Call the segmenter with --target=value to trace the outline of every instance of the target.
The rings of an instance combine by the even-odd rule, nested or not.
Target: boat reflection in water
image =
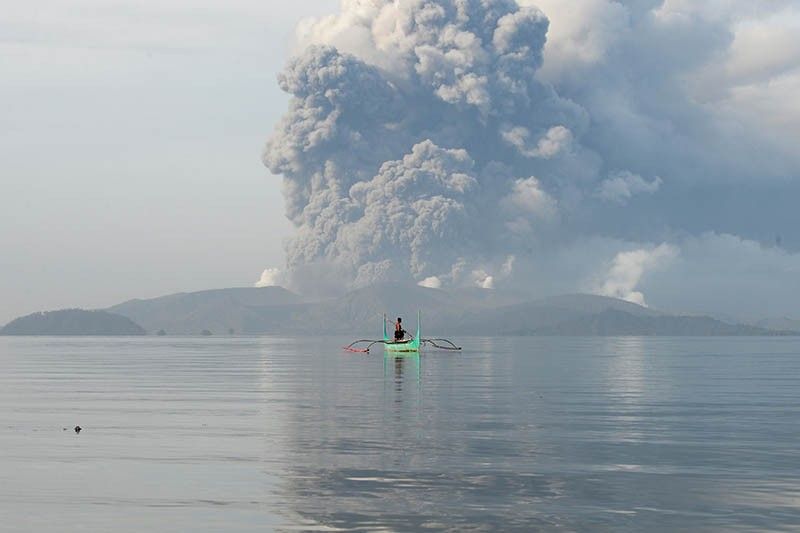
[[[413,353],[398,353],[387,351],[384,354],[384,376],[388,378],[393,377],[396,391],[402,391],[404,383],[413,380],[417,387],[420,387],[421,377],[421,358],[419,352]]]
[[[538,520],[532,501],[557,500],[562,493],[563,480],[543,478],[530,468],[530,457],[538,446],[532,422],[522,426],[523,435],[514,435],[519,431],[507,401],[512,359],[494,351],[491,357],[433,351],[418,353],[383,352],[382,362],[375,358],[342,357],[318,359],[328,368],[324,375],[316,365],[309,365],[309,377],[318,388],[304,386],[288,389],[295,398],[284,405],[288,408],[283,448],[288,455],[276,499],[284,503],[282,512],[291,526],[312,529],[407,531],[453,529],[490,530],[534,528],[550,522]],[[526,387],[520,394],[524,413],[535,412],[536,406]],[[492,351],[494,340],[470,339],[473,345]]]

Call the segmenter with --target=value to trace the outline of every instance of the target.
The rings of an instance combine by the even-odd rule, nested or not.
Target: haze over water
[[[399,359],[341,353],[345,339],[216,338],[0,338],[0,522],[2,531],[108,531],[423,530],[564,530],[568,531],[797,530],[800,524],[800,338],[555,338],[457,339],[467,347],[461,354],[435,352]]]

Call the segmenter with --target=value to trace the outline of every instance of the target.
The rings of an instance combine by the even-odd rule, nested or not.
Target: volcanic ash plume
[[[278,274],[267,270],[259,284],[287,283],[301,292],[340,291],[381,281],[413,282],[431,288],[464,286],[524,289],[538,294],[589,291],[644,303],[682,307],[741,293],[749,278],[753,295],[772,306],[780,298],[792,310],[797,296],[782,288],[796,284],[797,247],[775,253],[756,240],[798,225],[792,198],[797,196],[798,151],[784,143],[796,129],[796,62],[789,52],[776,59],[774,50],[786,48],[783,35],[794,35],[775,21],[798,20],[795,4],[784,0],[754,12],[746,2],[713,3],[664,1],[564,0],[343,0],[340,13],[299,24],[296,53],[278,79],[282,89],[291,95],[290,107],[266,146],[263,160],[273,173],[283,175],[287,214],[297,229],[287,248],[287,266]],[[755,275],[759,268],[744,268],[734,277],[715,274],[749,262],[770,266],[770,276]],[[778,112],[764,114],[766,100]],[[551,20],[533,4],[544,6]]]
[[[296,286],[309,281],[309,272],[334,272],[347,287],[389,280],[450,284],[478,283],[508,275],[507,258],[543,236],[558,217],[562,169],[582,164],[583,150],[577,142],[586,120],[584,111],[536,80],[549,22],[536,7],[520,7],[514,0],[344,1],[341,14],[307,24],[302,31],[303,48],[279,77],[280,88],[292,95],[290,108],[266,147],[264,161],[271,171],[284,177],[288,216],[299,229],[288,247],[287,265]],[[482,281],[473,281],[475,271],[487,272]]]

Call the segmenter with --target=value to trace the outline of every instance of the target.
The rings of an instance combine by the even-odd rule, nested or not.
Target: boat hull
[[[414,353],[419,352],[420,345],[419,338],[412,339],[414,340],[403,342],[384,342],[385,351],[393,353]]]

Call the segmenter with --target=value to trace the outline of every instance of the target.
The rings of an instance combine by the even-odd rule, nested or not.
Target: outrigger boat
[[[370,349],[375,345],[382,344],[386,352],[395,353],[419,353],[421,347],[429,345],[435,348],[443,350],[460,351],[461,347],[455,345],[452,341],[445,339],[423,339],[421,336],[421,313],[418,312],[418,321],[416,333],[417,334],[407,339],[403,339],[398,341],[388,335],[386,314],[383,318],[383,340],[374,340],[364,339],[356,341],[345,347],[344,350],[359,353],[370,353]]]

